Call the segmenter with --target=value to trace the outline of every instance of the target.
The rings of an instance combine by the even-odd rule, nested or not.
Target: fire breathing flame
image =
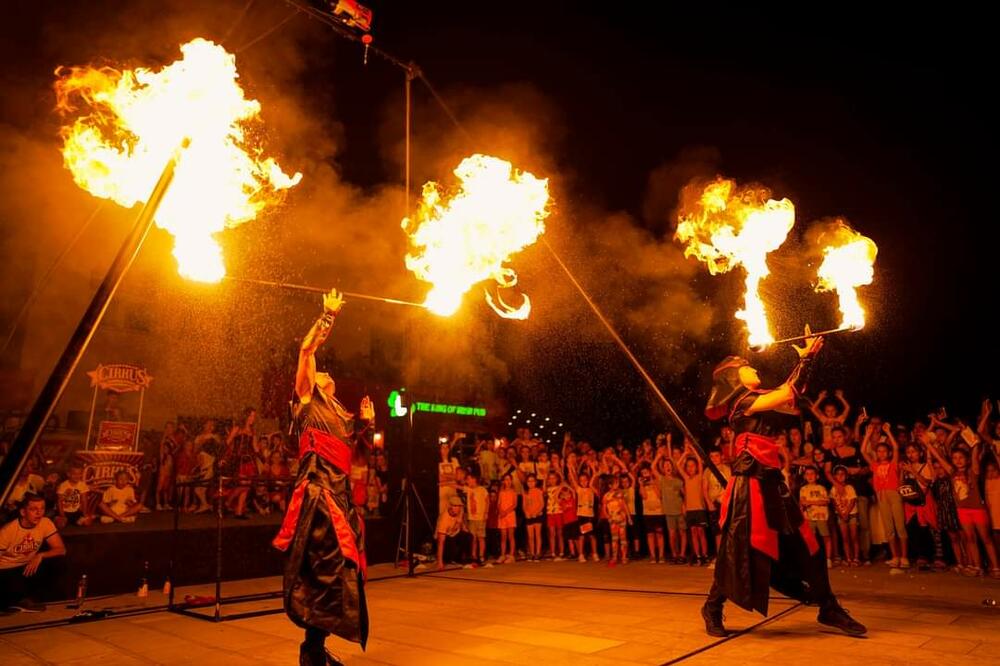
[[[140,68],[129,70],[86,67],[58,68],[55,86],[58,110],[66,115],[78,114],[73,122],[62,128],[64,162],[77,184],[93,195],[129,207],[146,200],[166,164],[186,137],[191,142],[177,163],[174,178],[155,216],[158,225],[175,237],[174,253],[180,274],[197,281],[219,281],[225,274],[221,250],[212,235],[254,219],[265,207],[279,202],[286,190],[301,181],[301,174],[287,176],[273,158],[262,158],[262,151],[246,136],[259,119],[260,103],[246,98],[239,84],[234,56],[212,42],[199,38],[181,46],[182,58],[159,70]]]
[[[767,255],[782,245],[794,224],[795,216],[793,203],[787,199],[775,200],[770,198],[770,191],[762,187],[739,187],[734,181],[720,178],[682,200],[676,239],[686,244],[685,256],[694,257],[706,264],[711,274],[725,273],[741,265],[746,272],[744,308],[736,313],[736,318],[746,321],[750,346],[763,347],[774,341],[767,319],[765,306],[759,293],[760,282],[768,276]]]
[[[434,285],[426,298],[425,307],[440,315],[451,315],[459,308],[464,294],[478,283],[491,278],[503,289],[517,284],[516,272],[505,264],[513,254],[534,243],[544,231],[544,220],[548,214],[548,181],[514,169],[510,162],[476,153],[464,159],[453,172],[460,183],[451,194],[434,182],[425,183],[420,204],[415,216],[402,220],[402,227],[409,236],[413,251],[406,256],[406,266],[421,280]],[[496,303],[487,292],[486,301],[502,318],[526,319],[530,311],[530,301],[525,295],[522,307],[512,309],[498,297]]]
[[[832,229],[824,232],[819,238],[824,258],[818,270],[818,283],[816,287],[817,292],[835,291],[838,297],[841,316],[841,328],[862,329],[865,324],[865,312],[858,299],[857,292],[858,287],[871,284],[874,278],[874,265],[877,254],[877,245],[870,239],[855,231],[842,220],[837,220]]]

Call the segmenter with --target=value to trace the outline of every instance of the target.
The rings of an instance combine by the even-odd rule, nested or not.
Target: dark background
[[[671,205],[651,199],[651,175],[659,167],[697,157],[728,178],[762,183],[794,201],[801,222],[843,215],[879,244],[876,283],[862,292],[871,320],[866,331],[830,343],[816,382],[845,389],[854,404],[908,421],[942,404],[971,418],[983,396],[996,392],[997,354],[992,344],[997,226],[992,90],[995,71],[978,27],[985,19],[941,6],[922,14],[915,5],[883,17],[867,9],[822,7],[813,16],[772,8],[709,7],[703,14],[669,3],[515,3],[373,2],[376,45],[418,63],[440,91],[529,81],[556,108],[560,126],[553,128],[555,161],[570,174],[566,207],[580,205],[625,212],[660,239],[672,234]],[[574,344],[569,332],[524,327],[534,347],[530,376],[512,370],[502,389],[509,402],[558,415],[597,439],[644,435],[664,422],[637,376],[610,344],[593,340]],[[321,99],[328,88],[342,91],[331,114],[343,127],[336,166],[345,180],[367,189],[400,178],[398,165],[379,154],[387,117],[400,103],[402,73],[375,58],[361,67],[359,46],[337,39],[327,28],[300,15],[260,44],[294,38],[311,48],[300,83]],[[35,51],[53,23],[92,26],[121,11],[123,3],[97,2],[74,8],[61,3],[17,3],[3,29],[4,84],[8,85],[51,73],[51,52]],[[698,360],[659,378],[697,430],[710,367],[733,348],[733,320],[716,316],[709,339],[682,343]],[[724,313],[735,311],[740,277],[707,278],[700,273],[690,287]],[[239,28],[242,42],[282,20],[290,10],[284,3],[256,0]],[[803,290],[781,296],[795,317],[781,323],[780,334],[792,334],[812,315]],[[587,270],[586,257],[569,250],[570,262],[601,304],[601,277]],[[764,366],[766,380],[779,380],[793,358],[786,352],[753,359]],[[425,89],[415,83],[416,119],[439,112]],[[550,259],[525,291],[545,289],[540,278],[562,280]],[[33,124],[19,105],[10,104],[7,122],[18,127]],[[235,17],[245,4],[233,1],[217,10]],[[608,311],[631,342],[623,313]],[[157,19],[156,2],[142,10],[151,22]],[[796,260],[778,252],[771,267]],[[554,243],[568,236],[554,225],[550,233]],[[532,253],[524,261],[545,262],[544,254]],[[519,334],[504,321],[505,335]]]

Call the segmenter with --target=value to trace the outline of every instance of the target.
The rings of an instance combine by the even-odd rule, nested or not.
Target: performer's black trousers
[[[830,587],[825,552],[821,542],[819,550],[815,555],[810,555],[808,547],[800,534],[796,533],[779,535],[779,560],[775,562],[765,555],[755,550],[751,550],[751,575],[754,582],[768,580],[770,587],[790,598],[806,603],[818,605],[823,607],[837,603]],[[705,605],[711,609],[721,610],[726,599],[718,589],[718,584],[714,582]]]

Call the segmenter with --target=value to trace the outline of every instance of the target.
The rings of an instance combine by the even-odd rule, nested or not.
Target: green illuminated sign
[[[400,391],[394,390],[390,393],[387,402],[390,409],[390,417],[401,417],[407,415],[408,409],[402,403],[401,391],[406,389],[402,389]]]
[[[412,412],[424,412],[451,415],[479,417],[486,417],[486,408],[473,406],[422,402],[415,402],[411,404]],[[391,417],[401,417],[406,415],[409,409],[402,404],[402,394],[405,389],[391,391],[388,400]]]

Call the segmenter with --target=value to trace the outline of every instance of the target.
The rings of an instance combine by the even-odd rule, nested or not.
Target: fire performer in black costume
[[[335,383],[329,374],[316,371],[315,352],[328,336],[335,317],[343,305],[343,297],[333,289],[324,299],[324,312],[302,341],[295,382],[295,427],[298,432],[299,462],[298,478],[282,525],[273,545],[287,554],[283,584],[285,610],[292,621],[305,630],[305,640],[300,647],[300,664],[311,666],[341,663],[325,650],[324,641],[331,633],[365,647],[369,628],[364,588],[366,568],[362,521],[350,502],[350,463],[356,447],[368,447],[367,436],[374,426],[374,409],[367,395],[361,402],[359,416],[364,425],[355,431],[354,416],[335,398]]]
[[[708,635],[723,637],[729,635],[723,624],[723,604],[728,599],[745,609],[767,615],[770,586],[792,599],[819,606],[818,622],[857,636],[865,634],[867,629],[851,617],[839,604],[830,587],[825,554],[804,519],[782,476],[776,434],[788,426],[788,418],[798,418],[796,404],[804,388],[809,369],[822,345],[822,337],[808,337],[803,347],[794,347],[801,357],[785,383],[773,390],[762,390],[756,370],[743,358],[730,355],[713,372],[714,385],[705,413],[713,421],[726,419],[736,433],[731,480],[722,499],[720,522],[722,536],[716,565],[714,582],[702,611]]]

